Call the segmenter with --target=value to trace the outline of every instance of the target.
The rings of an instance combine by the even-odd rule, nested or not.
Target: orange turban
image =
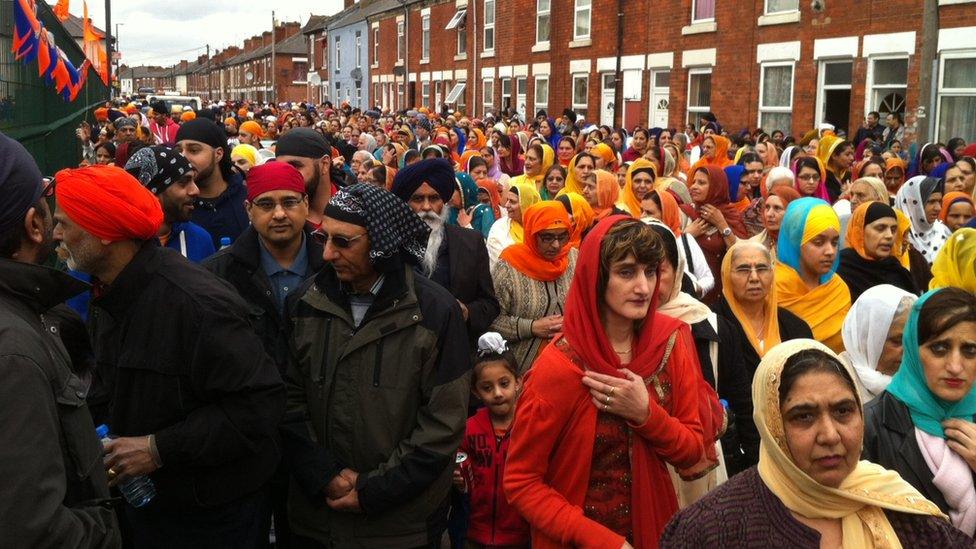
[[[186,111],[181,114],[181,121],[185,122],[193,120],[196,118],[196,113],[192,111]]]
[[[262,138],[264,137],[264,132],[260,125],[256,122],[252,120],[248,120],[240,125],[239,130]]]
[[[245,108],[240,108],[238,111],[238,116],[241,117],[246,117],[248,113],[248,110]]]
[[[96,120],[103,122],[108,120],[108,109],[104,107],[94,109],[94,115]]]
[[[113,242],[130,239],[147,240],[156,236],[163,220],[163,213],[158,198],[126,171],[119,167],[101,165],[75,169],[65,169],[57,172],[55,190],[57,203],[72,221],[96,238]]]
[[[236,119],[232,118],[229,117],[224,120],[224,124],[227,125],[232,125],[237,128],[237,123]]]

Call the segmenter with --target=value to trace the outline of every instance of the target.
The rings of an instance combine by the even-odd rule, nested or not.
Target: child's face
[[[487,364],[480,369],[475,386],[472,390],[473,394],[483,401],[487,407],[491,416],[499,418],[509,417],[513,414],[516,398],[522,384],[503,363],[499,361]]]

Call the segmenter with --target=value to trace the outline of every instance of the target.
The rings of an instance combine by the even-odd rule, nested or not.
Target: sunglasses
[[[340,235],[332,235],[320,229],[312,232],[311,235],[314,241],[323,246],[325,246],[330,240],[334,247],[341,249],[346,249],[350,247],[352,243],[360,238],[364,237],[368,233],[362,233],[352,237]]]

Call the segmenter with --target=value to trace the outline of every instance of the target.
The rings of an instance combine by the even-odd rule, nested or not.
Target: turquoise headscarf
[[[945,438],[941,423],[948,419],[956,418],[971,421],[976,413],[976,391],[972,391],[958,402],[947,402],[935,396],[928,388],[919,353],[918,323],[921,310],[926,300],[943,289],[937,289],[925,293],[913,306],[905,326],[903,338],[903,354],[900,366],[887,389],[889,393],[908,406],[913,423],[916,427],[929,434]]]
[[[777,260],[781,263],[787,265],[799,273],[801,272],[801,258],[800,249],[804,242],[808,224],[814,223],[810,227],[814,232],[810,239],[829,227],[839,227],[839,219],[834,211],[826,201],[811,197],[804,197],[790,202],[782,220],[776,248]],[[840,254],[837,253],[830,271],[820,277],[820,284],[826,283],[835,273],[839,265]]]

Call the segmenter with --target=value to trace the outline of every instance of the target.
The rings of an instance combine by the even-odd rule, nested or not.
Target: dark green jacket
[[[296,533],[339,547],[413,547],[430,544],[445,528],[454,457],[464,431],[470,387],[470,364],[466,329],[458,304],[448,291],[404,266],[387,274],[373,304],[357,330],[354,326],[346,295],[340,288],[333,269],[329,265],[306,283],[290,305],[292,359],[286,377],[288,404],[282,431],[286,457],[298,488],[289,495],[290,521]],[[357,487],[362,514],[332,512],[326,504],[325,489],[330,480],[346,466],[360,474]]]

